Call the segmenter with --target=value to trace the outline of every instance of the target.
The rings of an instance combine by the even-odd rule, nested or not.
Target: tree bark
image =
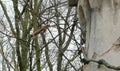
[[[98,60],[103,59],[111,65],[115,66],[119,66],[120,64],[120,46],[120,28],[120,19],[119,21],[120,15],[120,10],[119,5],[120,7],[120,1],[118,0],[87,0],[79,0],[78,5],[78,13],[82,12],[79,9],[80,5],[83,9],[84,15],[85,15],[86,25],[86,54],[86,58],[89,59]],[[89,62],[91,63],[84,65],[83,70],[84,71],[115,71],[114,69],[110,69],[101,64],[99,67],[99,64],[93,62]],[[90,10],[88,10],[86,4],[88,1],[90,5]],[[81,22],[81,17],[79,14],[79,19]],[[89,18],[88,16],[89,14]],[[88,12],[90,13],[87,13]]]

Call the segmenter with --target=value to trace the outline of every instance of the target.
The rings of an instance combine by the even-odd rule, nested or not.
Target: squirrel
[[[50,25],[45,25],[35,31],[33,32],[32,37],[38,35],[39,33],[43,33],[47,30]]]

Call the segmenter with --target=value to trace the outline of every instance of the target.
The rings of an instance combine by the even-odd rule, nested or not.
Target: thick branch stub
[[[77,7],[78,1],[79,0],[68,0],[68,3],[69,7]]]

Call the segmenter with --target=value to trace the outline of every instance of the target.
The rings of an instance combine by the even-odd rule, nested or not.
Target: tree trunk
[[[85,22],[86,26],[86,58],[89,59],[98,60],[103,59],[111,65],[116,66],[120,66],[120,19],[119,21],[120,15],[120,0],[79,0],[77,8],[78,10],[80,23],[81,25],[81,18],[80,11],[81,13],[80,7],[82,7],[85,16],[86,24]],[[90,63],[83,66],[83,71],[115,71],[114,69],[110,69],[103,65],[98,66],[100,65],[91,61]],[[89,6],[87,5],[90,4]]]

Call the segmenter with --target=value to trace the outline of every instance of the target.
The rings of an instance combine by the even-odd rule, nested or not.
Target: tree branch
[[[103,59],[98,60],[94,60],[90,59],[91,60],[84,59],[82,60],[86,63],[84,64],[87,64],[91,62],[97,63],[98,64],[103,65],[110,69],[119,70],[120,70],[120,66],[115,66],[111,65]]]

